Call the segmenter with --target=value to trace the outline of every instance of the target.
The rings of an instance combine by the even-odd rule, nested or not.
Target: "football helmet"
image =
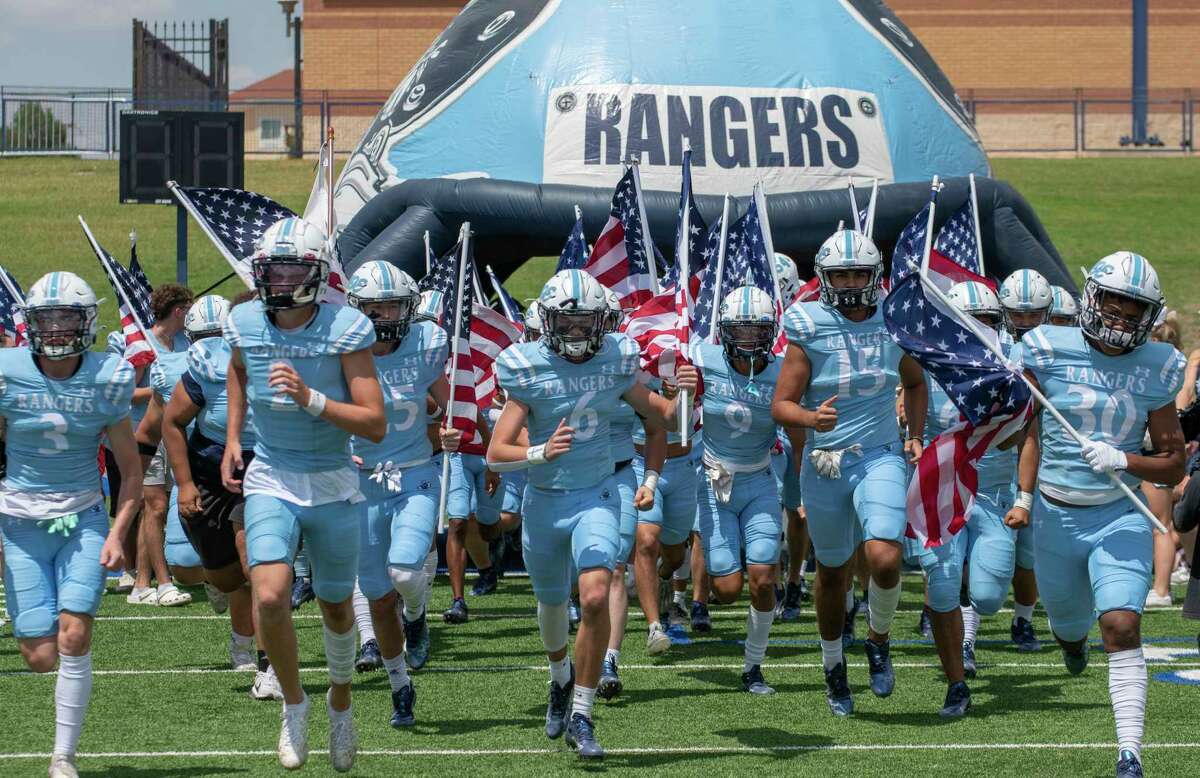
[[[1080,325],[1084,333],[1094,340],[1116,348],[1135,349],[1148,339],[1165,304],[1160,282],[1154,267],[1141,255],[1128,251],[1119,251],[1098,261],[1089,272],[1085,281],[1079,316]],[[1108,304],[1113,298],[1132,300],[1143,305],[1138,315],[1130,315],[1116,310]]]
[[[207,295],[200,298],[193,303],[185,316],[184,327],[188,340],[193,343],[206,337],[220,336],[226,319],[231,309],[231,305],[227,299],[219,295]]]
[[[817,252],[815,260],[815,271],[819,281],[821,302],[840,308],[851,308],[874,305],[877,301],[882,273],[882,259],[878,249],[870,238],[853,230],[841,230],[826,240]],[[867,271],[870,277],[864,286],[848,288],[835,287],[832,282],[832,273],[847,270]]]
[[[52,360],[64,359],[84,353],[94,345],[98,324],[98,300],[88,284],[74,272],[55,272],[46,274],[35,282],[29,290],[23,308],[30,351],[35,354]]]
[[[609,304],[602,285],[586,272],[577,269],[559,271],[546,283],[535,305],[539,307],[543,327],[543,340],[551,350],[563,357],[576,360],[590,357],[600,349],[605,331],[605,322],[609,315]]]
[[[421,298],[416,282],[406,273],[387,261],[374,260],[359,267],[350,278],[347,295],[347,303],[365,314],[372,321],[378,341],[397,342],[402,340],[407,333]]]

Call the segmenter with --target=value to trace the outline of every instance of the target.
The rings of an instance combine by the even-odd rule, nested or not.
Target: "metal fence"
[[[1148,101],[1148,133],[1158,145],[1122,145],[1131,132],[1131,100],[1125,99],[1084,97],[1044,98],[968,98],[964,102],[989,153],[1074,154],[1126,152],[1194,154],[1198,101],[1188,94],[1180,98]],[[119,116],[133,107],[128,90],[45,90],[0,87],[0,155],[94,154],[115,157],[119,151]],[[305,154],[316,154],[329,126],[335,126],[341,149],[350,147],[363,136],[383,102],[379,100],[346,99],[327,94],[303,102]],[[295,103],[290,99],[230,100],[229,110],[245,113],[245,153],[251,156],[278,156],[286,154],[294,141]],[[181,102],[160,104],[160,108],[173,110],[208,109],[208,105]]]

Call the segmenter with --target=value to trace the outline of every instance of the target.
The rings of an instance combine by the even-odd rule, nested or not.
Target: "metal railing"
[[[1148,134],[1158,145],[1128,146],[1121,141],[1131,133],[1131,100],[1127,98],[1088,97],[1077,91],[1074,97],[969,97],[963,101],[989,153],[1072,154],[1127,152],[1160,153],[1195,153],[1197,101],[1189,91],[1177,98],[1148,101]],[[133,107],[129,90],[83,89],[43,89],[28,87],[0,87],[0,156],[93,154],[116,157],[120,147],[119,129],[120,115]],[[363,136],[384,100],[342,98],[333,93],[321,93],[303,101],[304,154],[316,154],[329,126],[336,126],[340,148],[349,148]],[[245,113],[245,153],[249,156],[285,155],[294,139],[295,103],[290,97],[230,100],[229,110]],[[200,110],[210,107],[186,101],[160,104],[161,109]]]

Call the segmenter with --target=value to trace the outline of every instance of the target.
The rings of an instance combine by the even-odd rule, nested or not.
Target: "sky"
[[[229,18],[231,89],[238,89],[293,65],[293,41],[285,36],[284,16],[276,0],[0,0],[0,85],[117,87],[129,89],[132,78],[132,19],[137,18],[147,22],[200,21]]]

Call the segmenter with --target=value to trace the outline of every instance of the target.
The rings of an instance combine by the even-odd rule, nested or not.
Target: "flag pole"
[[[938,176],[934,175],[932,180],[930,210],[926,230],[925,243],[922,257],[921,272],[923,276],[927,274],[931,255],[936,206],[936,196],[942,187]]]
[[[868,208],[867,223],[865,226],[867,238],[873,238],[873,232],[875,220],[877,200],[879,189],[879,179],[874,177]]]
[[[953,304],[929,277],[927,267],[922,267],[919,272],[920,280],[926,292],[935,298],[950,316],[969,331],[1003,364],[1008,365],[1008,360],[997,343],[987,336],[982,327],[974,318],[965,314]],[[1033,396],[1054,418],[1062,427],[1081,447],[1088,442],[1065,418],[1050,402],[1023,370],[1013,370],[1029,388]],[[1148,508],[1119,477],[1114,471],[1106,471],[1109,478],[1153,527],[1163,534],[1167,534],[1167,529]]]
[[[425,230],[424,233],[425,263],[425,275],[429,275],[431,268],[431,243],[429,230]]]
[[[201,216],[189,197],[183,192],[175,181],[168,181],[166,185],[179,202],[198,224],[204,233],[230,265],[237,275],[246,285],[250,289],[254,288],[253,281],[248,269],[240,259],[232,255],[206,222]]]
[[[455,316],[451,346],[451,353],[449,387],[449,397],[445,411],[444,427],[448,428],[453,426],[455,394],[462,320],[461,317],[468,245],[471,233],[469,222],[465,222],[460,229],[461,252],[460,252],[455,307]],[[441,490],[439,495],[438,530],[439,535],[445,528],[445,513],[450,463],[450,454],[446,453],[443,458]]]
[[[335,240],[335,225],[333,184],[334,180],[334,128],[331,123],[327,131],[327,141],[329,145],[329,150],[327,172],[327,197],[328,201],[327,216],[327,236],[332,245]]]
[[[684,309],[682,313],[677,312],[677,333],[681,328],[679,319],[688,316],[690,284],[689,264],[691,239],[690,234],[691,189],[688,185],[682,207],[682,227],[679,243],[676,248],[676,262],[679,269],[678,288],[683,297]],[[679,394],[680,402],[679,407],[681,444],[687,446],[689,441],[690,407],[687,390],[681,390]],[[681,358],[688,359],[687,344],[681,339],[679,343],[679,354]],[[690,144],[685,150],[685,166],[690,166]]]
[[[970,195],[970,200],[972,207],[973,224],[977,251],[977,257],[979,264],[979,276],[985,276],[984,254],[982,245],[981,234],[980,220],[976,186],[975,177],[973,173],[969,175]]]
[[[716,336],[718,328],[719,307],[721,303],[720,296],[722,284],[728,237],[729,222],[731,205],[731,196],[727,191],[724,196],[723,207],[721,219],[721,229],[716,268],[713,308],[710,320],[709,337],[712,342],[716,342]]]
[[[769,216],[767,212],[767,203],[761,181],[755,185],[753,192],[754,199],[759,211],[759,221],[764,243],[764,248],[768,258],[768,264],[770,268],[775,289],[774,295],[775,299],[782,309],[783,301],[775,260],[773,242],[770,226]]]
[[[864,225],[861,222],[860,214],[858,209],[853,176],[849,176],[849,181],[848,190],[852,213],[853,222],[855,226],[856,231],[865,233]]]
[[[82,215],[77,215],[78,220],[90,245],[125,306],[129,309],[130,316],[148,344],[157,355],[160,351],[155,339],[141,321],[134,306],[130,302],[122,285],[116,277],[108,263],[105,253],[99,245]]]
[[[490,265],[485,265],[485,271],[501,305],[506,317],[511,321],[516,321],[515,312],[510,309],[506,297],[501,291],[501,286],[495,275],[493,270]]]
[[[472,272],[474,284],[474,292],[475,302],[483,307],[489,307],[485,297],[483,294],[481,281],[478,272],[477,267],[473,265],[472,268]]]
[[[655,296],[661,292],[656,265],[653,240],[651,236],[640,177],[640,159],[635,158],[632,163],[634,185],[639,209],[639,218],[642,225],[643,243],[648,252],[647,260],[652,280]]]

